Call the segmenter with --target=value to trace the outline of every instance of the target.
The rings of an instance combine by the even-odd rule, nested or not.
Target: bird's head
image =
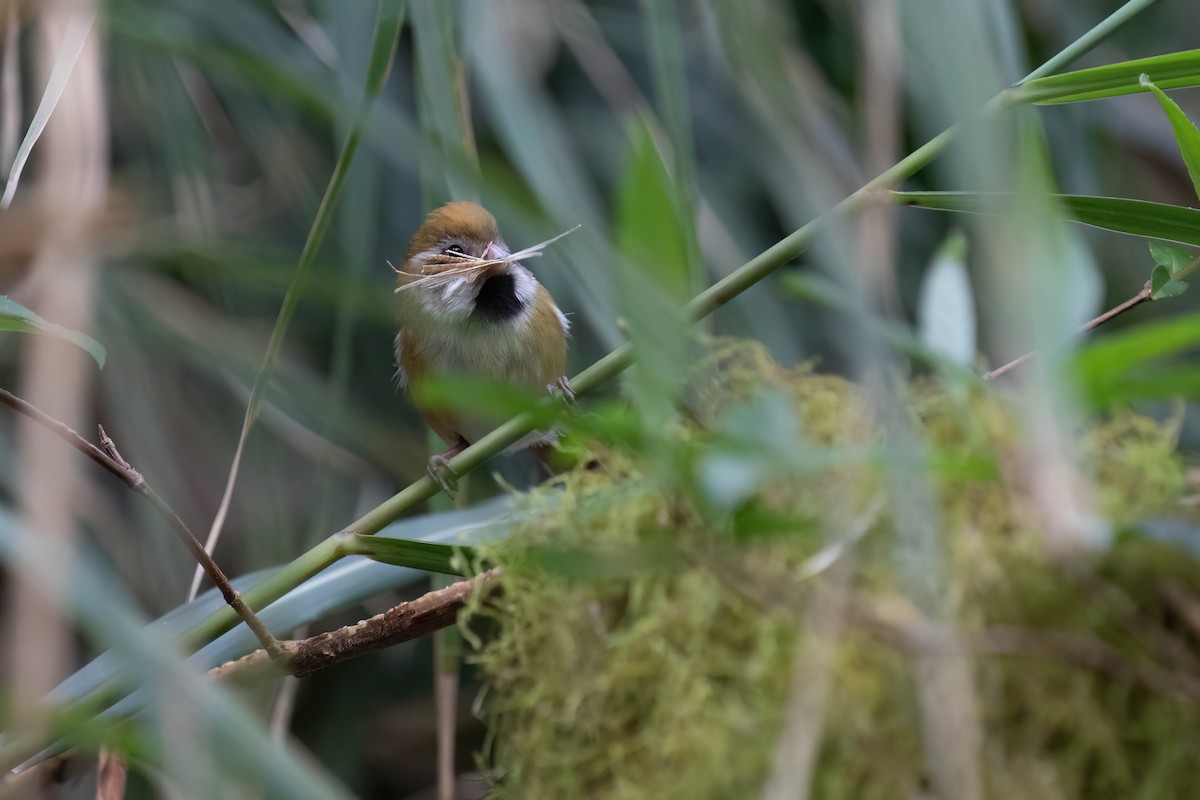
[[[407,303],[414,303],[427,315],[443,322],[477,322],[507,323],[519,319],[532,308],[538,285],[530,271],[510,258],[511,252],[501,236],[494,217],[480,205],[470,202],[451,202],[430,212],[410,241],[403,269],[398,270],[398,291]]]

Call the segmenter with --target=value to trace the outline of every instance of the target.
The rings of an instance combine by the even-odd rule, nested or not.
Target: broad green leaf
[[[1151,289],[1152,293],[1158,291],[1171,280],[1171,271],[1166,267],[1158,263],[1152,271],[1151,282]]]
[[[620,255],[621,310],[630,338],[640,354],[628,377],[627,388],[648,428],[662,430],[675,407],[675,399],[691,359],[688,350],[690,333],[682,309],[690,293],[690,285],[686,240],[668,175],[647,122],[638,118],[631,122],[626,167],[617,188],[615,237]]]
[[[1009,101],[1018,104],[1052,104],[1085,101],[1142,92],[1149,89],[1141,84],[1141,77],[1144,73],[1160,89],[1180,88],[1200,85],[1200,50],[1190,50],[1033,79],[1007,92]]]
[[[1081,348],[1076,358],[1074,372],[1084,393],[1098,405],[1106,405],[1117,399],[1133,399],[1152,385],[1156,397],[1194,393],[1200,388],[1199,371],[1162,370],[1155,374],[1146,371],[1153,360],[1200,347],[1200,314],[1191,314],[1163,321],[1140,325],[1131,330],[1102,338]],[[1178,380],[1172,379],[1170,372],[1179,372]]]
[[[1189,285],[1185,282],[1171,279],[1172,271],[1167,267],[1158,263],[1152,271],[1151,282],[1151,298],[1156,300],[1179,296],[1186,292]]]
[[[1193,258],[1190,254],[1176,248],[1171,247],[1161,243],[1151,241],[1149,245],[1150,253],[1156,264],[1166,267],[1172,275],[1189,265]]]
[[[667,184],[674,202],[676,224],[683,248],[685,278],[691,279],[687,292],[689,297],[703,287],[696,272],[701,264],[700,249],[695,228],[695,194],[697,161],[691,122],[693,116],[689,108],[688,60],[681,14],[681,3],[676,0],[649,0],[643,2],[648,61],[652,77],[657,120],[661,120],[664,138],[669,144],[667,151],[670,177]],[[647,118],[646,130],[657,123]]]
[[[420,166],[425,205],[431,208],[448,200],[474,199],[478,192],[478,158],[467,114],[468,103],[462,63],[456,52],[454,16],[456,12],[452,4],[439,2],[415,2],[412,7],[413,37],[416,57],[414,65],[418,115],[422,132],[432,146],[442,153],[444,160],[468,165],[469,177],[446,169],[442,160],[420,159]]]
[[[1171,280],[1152,293],[1152,299],[1157,300],[1180,296],[1186,292],[1189,286],[1186,282],[1181,281]]]
[[[1055,206],[1063,212],[1063,218],[1105,229],[1140,236],[1200,246],[1200,209],[1130,199],[1071,195],[1053,195]],[[953,192],[891,192],[892,199],[898,204],[938,210],[991,215],[1007,214],[1018,199],[1016,195],[1001,193]]]
[[[631,128],[629,159],[618,193],[616,238],[620,252],[663,289],[673,299],[681,304],[689,298],[688,264],[685,237],[678,216],[670,180],[647,124],[639,120]]]
[[[1149,79],[1144,73],[1140,78],[1140,85],[1151,90],[1157,97],[1173,128],[1181,154],[1198,197],[1200,197],[1200,130],[1189,120],[1180,107]]]
[[[85,350],[97,363],[102,369],[106,359],[106,350],[102,345],[87,335],[74,331],[48,321],[6,296],[0,295],[0,331],[10,331],[24,333],[40,333],[52,335],[70,342]]]
[[[1200,398],[1200,369],[1186,367],[1179,364],[1169,363],[1155,368],[1135,370],[1121,375],[1119,379],[1098,387],[1089,387],[1093,401],[1097,406],[1110,406],[1138,401],[1169,400],[1179,398]]]
[[[493,421],[497,425],[519,414],[529,412],[535,415],[538,425],[548,427],[556,423],[560,406],[549,402],[550,396],[547,388],[540,393],[529,391],[505,381],[480,379],[458,376],[442,376],[420,380],[412,386],[414,396],[424,405],[467,412],[474,416]]]
[[[452,545],[375,536],[355,535],[348,549],[354,554],[362,555],[382,563],[451,575],[461,575],[464,554],[468,564],[474,560],[473,548]]]

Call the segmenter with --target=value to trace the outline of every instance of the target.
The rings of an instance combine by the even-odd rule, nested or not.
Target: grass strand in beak
[[[427,283],[451,278],[496,265],[519,262],[529,258],[540,257],[544,248],[579,229],[582,225],[576,226],[549,239],[513,253],[502,259],[483,259],[468,255],[460,255],[438,254],[437,257],[445,263],[466,264],[462,268],[447,270],[434,274],[413,273],[397,268],[388,261],[388,265],[395,273],[414,279],[396,287],[393,293],[399,293]]]

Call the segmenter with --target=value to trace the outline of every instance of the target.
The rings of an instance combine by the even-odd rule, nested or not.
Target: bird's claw
[[[573,406],[576,404],[576,394],[568,379],[565,375],[560,377],[553,383],[547,385],[547,389],[551,395],[562,398],[566,404]]]
[[[458,475],[445,455],[439,454],[429,458],[427,465],[427,471],[431,479],[448,495],[452,496],[459,490]]]

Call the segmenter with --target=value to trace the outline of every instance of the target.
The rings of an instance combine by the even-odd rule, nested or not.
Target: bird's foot
[[[453,496],[459,488],[458,475],[445,454],[438,454],[429,458],[427,465],[427,471],[431,479],[448,495]]]
[[[552,396],[561,397],[566,404],[572,406],[576,405],[576,394],[570,383],[569,379],[565,375],[560,377],[553,383],[547,385],[547,389]]]

